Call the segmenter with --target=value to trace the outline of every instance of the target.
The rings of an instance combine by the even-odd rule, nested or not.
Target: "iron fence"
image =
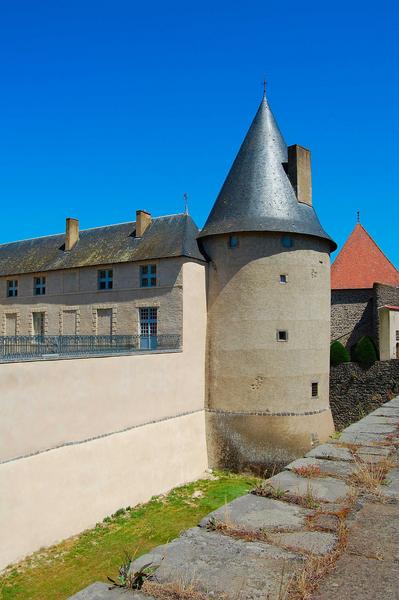
[[[33,358],[69,357],[108,354],[123,354],[144,351],[169,350],[176,350],[181,348],[181,336],[177,334],[162,334],[154,336],[128,335],[115,335],[105,336],[101,335],[75,336],[64,335],[58,336],[6,336],[0,337],[0,361],[15,361]]]

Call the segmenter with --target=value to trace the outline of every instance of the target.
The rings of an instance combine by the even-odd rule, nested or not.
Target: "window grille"
[[[311,387],[312,397],[318,397],[318,382],[312,382]]]
[[[14,297],[18,296],[18,280],[8,280],[7,283],[7,296],[10,297]]]
[[[98,273],[98,289],[101,290],[108,290],[113,288],[113,271],[114,270],[111,269],[107,270],[99,270]]]
[[[140,266],[140,287],[154,287],[157,285],[156,270],[156,264],[150,264],[148,265],[144,265]]]
[[[399,330],[396,330],[396,341],[399,341]]]
[[[46,291],[46,277],[35,277],[34,280],[34,295],[45,295]]]

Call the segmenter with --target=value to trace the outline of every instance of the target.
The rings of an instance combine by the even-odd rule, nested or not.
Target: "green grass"
[[[252,476],[217,473],[218,480],[201,480],[175,489],[165,496],[156,497],[145,504],[119,511],[93,528],[49,548],[39,551],[18,564],[9,567],[0,579],[0,597],[4,600],[63,600],[83,588],[96,581],[107,581],[107,575],[116,578],[126,552],[137,557],[156,546],[167,542],[176,537],[185,529],[196,525],[200,519],[209,512],[243,494],[259,482]],[[203,491],[203,497],[196,499],[191,498],[195,490]]]

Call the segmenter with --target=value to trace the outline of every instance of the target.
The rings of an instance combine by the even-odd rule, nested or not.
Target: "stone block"
[[[290,551],[309,553],[317,555],[324,555],[329,553],[334,550],[337,542],[337,536],[332,533],[321,532],[317,531],[303,531],[301,532],[278,533],[270,535],[270,540],[275,543],[287,547]]]
[[[121,589],[115,588],[110,590],[111,584],[108,584],[100,582],[96,582],[72,596],[70,596],[68,600],[142,600],[155,600],[150,596],[148,596],[140,592],[135,592],[131,590]]]
[[[312,511],[281,501],[249,494],[238,498],[226,505],[214,511],[208,515],[201,521],[200,526],[205,527],[211,517],[221,522],[234,525],[249,531],[254,531],[262,529],[267,530],[290,529],[295,530],[305,527],[306,518]]]
[[[341,480],[330,477],[317,478],[309,479],[298,476],[290,471],[286,470],[270,478],[267,483],[278,489],[303,497],[310,496],[316,500],[324,502],[335,502],[343,500],[351,489]]]
[[[177,582],[189,584],[204,593],[210,593],[216,597],[221,593],[233,598],[238,597],[242,600],[252,600],[277,597],[282,583],[284,589],[294,573],[302,564],[302,558],[295,553],[265,543],[255,542],[248,542],[198,528],[194,528],[186,531],[178,538],[163,548],[164,558],[156,573],[157,582]],[[136,571],[136,560],[131,567]],[[147,562],[147,558],[141,557]]]
[[[287,465],[286,470],[295,471],[295,469],[305,469],[313,466],[318,467],[323,475],[329,475],[342,477],[346,477],[352,474],[356,468],[353,462],[321,459],[310,457],[306,457],[301,459],[298,459]]]
[[[341,460],[349,461],[353,461],[353,456],[349,449],[344,447],[340,447],[338,441],[337,444],[327,443],[328,444],[323,444],[315,448],[308,452],[305,456],[310,457]]]

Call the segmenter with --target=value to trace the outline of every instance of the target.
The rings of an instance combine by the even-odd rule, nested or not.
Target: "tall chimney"
[[[296,144],[288,147],[288,166],[287,173],[296,194],[298,201],[312,206],[312,188],[311,165],[311,154],[309,150]]]
[[[136,213],[136,237],[142,237],[151,222],[151,215],[149,212],[142,210],[137,210]]]
[[[79,240],[79,223],[78,219],[70,218],[66,218],[66,228],[65,247],[65,251],[70,251],[75,245]]]

